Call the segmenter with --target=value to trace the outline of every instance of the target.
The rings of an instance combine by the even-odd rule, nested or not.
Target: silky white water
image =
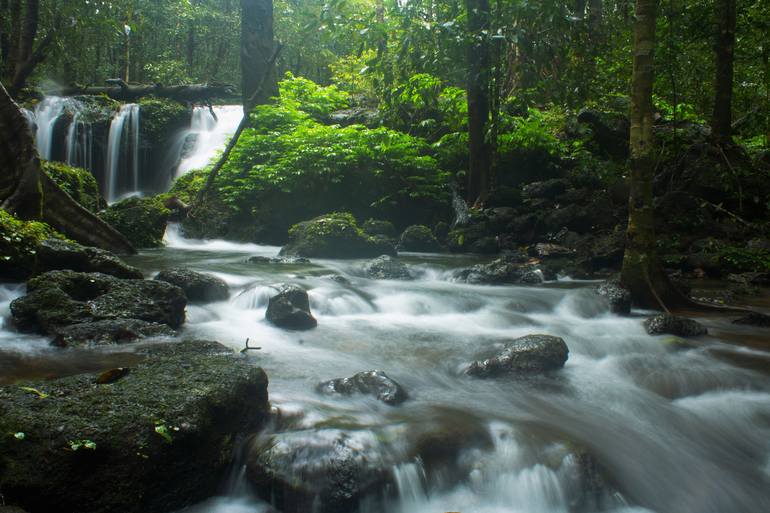
[[[770,381],[767,374],[735,365],[717,355],[753,352],[731,344],[731,340],[757,332],[733,326],[723,318],[702,319],[713,334],[693,341],[692,349],[676,350],[662,337],[647,336],[640,317],[611,316],[586,282],[557,282],[536,286],[476,286],[452,282],[452,269],[477,261],[471,257],[443,255],[401,255],[419,278],[410,282],[365,279],[361,261],[318,261],[311,264],[247,264],[249,255],[275,256],[279,248],[219,241],[187,241],[171,228],[165,249],[147,251],[131,260],[150,275],[164,268],[180,266],[221,276],[231,287],[230,300],[206,305],[190,305],[183,335],[218,340],[238,350],[250,339],[250,345],[262,347],[249,357],[269,374],[271,403],[293,421],[290,428],[277,427],[277,436],[321,445],[346,432],[364,457],[387,466],[396,488],[392,494],[367,498],[358,510],[362,513],[555,513],[582,512],[733,513],[770,511]],[[465,378],[462,367],[502,341],[534,332],[563,336],[571,352],[565,368],[554,376],[522,380]],[[335,397],[319,395],[314,389],[317,382],[379,368],[403,385],[411,399],[393,408],[367,396]],[[263,316],[275,283],[292,282],[307,288],[319,328],[306,332],[291,332],[268,325]],[[421,433],[457,428],[459,433],[486,433],[490,443],[480,446],[471,435],[458,435],[459,452],[449,465],[415,459],[410,450]],[[269,511],[242,486],[198,506],[195,512]],[[586,494],[583,453],[592,454],[609,482]],[[343,275],[350,283],[329,279],[332,274]],[[8,299],[21,291],[6,290]]]
[[[140,156],[140,106],[136,104],[124,104],[111,120],[108,138],[106,170],[106,199],[109,204],[123,197],[141,193],[139,186]]]
[[[206,167],[217,154],[224,149],[230,137],[236,130],[243,116],[243,108],[239,105],[228,105],[226,106],[200,107],[194,107],[190,129],[181,135],[179,147],[184,153],[176,171],[176,178],[192,170]],[[186,144],[190,144],[192,148],[185,148]],[[215,115],[211,114],[212,109]]]

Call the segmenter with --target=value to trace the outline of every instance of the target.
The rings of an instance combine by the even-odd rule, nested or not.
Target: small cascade
[[[227,105],[229,106],[202,107],[194,107],[190,130],[182,134],[178,150],[179,162],[176,172],[176,178],[192,170],[203,168],[208,165],[212,158],[225,147],[230,137],[236,130],[243,116],[243,108],[239,105]]]
[[[122,106],[120,110],[111,121],[108,139],[108,143],[106,167],[106,182],[105,187],[107,202],[111,203],[123,196],[135,194],[140,192],[139,176],[140,124],[140,108],[138,104],[127,104]]]
[[[57,122],[69,106],[73,110],[77,110],[76,102],[69,98],[57,97],[47,97],[36,106],[34,117],[36,128],[36,145],[41,158],[48,160],[53,160],[54,140],[54,133]]]
[[[91,124],[82,122],[80,113],[76,112],[69,126],[66,139],[66,161],[68,165],[84,168],[93,172],[93,130]]]

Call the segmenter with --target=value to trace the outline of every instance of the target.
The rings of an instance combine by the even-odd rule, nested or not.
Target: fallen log
[[[207,103],[211,100],[218,99],[235,98],[237,95],[234,87],[230,85],[217,85],[201,84],[166,86],[159,84],[139,85],[127,84],[119,80],[112,80],[108,83],[115,85],[99,86],[66,86],[45,91],[45,95],[66,96],[95,95],[105,95],[117,101],[132,102],[146,96],[153,96],[167,98],[181,102],[196,103]]]
[[[2,84],[0,84],[0,207],[19,218],[27,220],[43,220],[68,237],[84,245],[94,246],[125,255],[136,251],[125,237],[75,201],[44,173],[27,123],[19,107],[11,98]]]

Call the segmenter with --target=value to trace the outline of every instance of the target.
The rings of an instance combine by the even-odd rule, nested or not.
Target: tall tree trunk
[[[491,152],[486,137],[490,111],[489,89],[490,79],[490,54],[488,33],[490,25],[490,8],[488,0],[466,0],[468,31],[471,42],[468,46],[468,79],[467,92],[469,143],[469,169],[466,199],[469,204],[480,205],[485,201],[489,191]]]
[[[630,184],[629,215],[625,252],[620,280],[631,293],[634,301],[639,307],[661,309],[684,304],[686,300],[672,285],[663,271],[657,256],[654,223],[653,198],[654,158],[653,143],[653,108],[652,97],[654,78],[654,57],[656,22],[658,0],[636,0],[636,14],[630,119],[631,123],[630,138],[631,169]]]
[[[42,171],[40,162],[29,127],[19,107],[12,99],[4,87],[0,83],[0,207],[22,219],[40,219],[46,222],[67,236],[86,245],[99,247],[120,253],[134,253],[134,249],[125,237],[73,200],[67,193],[63,191]]]
[[[734,74],[734,57],[736,22],[736,0],[717,0],[716,15],[717,31],[715,45],[715,89],[714,108],[711,125],[713,138],[719,142],[728,142],[731,135],[732,113],[733,80]]]
[[[250,112],[255,105],[265,103],[278,93],[274,65],[270,62],[275,52],[275,46],[273,30],[273,5],[272,0],[241,0],[241,30],[241,53],[242,91],[245,113]]]
[[[19,47],[21,36],[21,22],[22,4],[21,0],[11,0],[9,8],[10,12],[10,28],[9,45],[7,57],[3,71],[3,77],[7,83],[10,83],[16,70],[16,66],[19,60]]]

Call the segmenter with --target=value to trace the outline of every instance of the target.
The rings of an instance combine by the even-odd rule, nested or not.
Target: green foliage
[[[92,212],[97,212],[103,205],[103,201],[101,197],[96,179],[90,172],[84,169],[72,167],[61,163],[55,162],[43,161],[42,166],[45,173],[76,201],[85,208]]]
[[[705,123],[705,120],[700,116],[697,113],[694,106],[686,103],[678,103],[674,106],[659,96],[653,95],[654,108],[666,119],[680,121],[688,121],[698,123]]]
[[[548,111],[543,111],[533,108],[529,108],[527,116],[505,116],[501,124],[503,128],[511,127],[511,131],[505,131],[499,136],[498,145],[500,153],[506,153],[518,151],[539,152],[552,156],[557,156],[562,149],[559,139],[554,135],[564,124],[563,114],[555,109]]]
[[[111,205],[99,213],[99,217],[120,232],[137,248],[149,248],[162,246],[166,225],[170,212],[163,204],[163,196],[142,199],[138,198],[129,198]]]
[[[301,77],[295,77],[292,73],[287,72],[284,80],[279,82],[280,102],[289,109],[302,111],[319,120],[326,120],[335,111],[347,108],[349,104],[349,97],[347,93],[339,90],[334,86],[323,87],[308,79]]]
[[[743,247],[733,246],[723,246],[719,252],[721,263],[731,270],[738,272],[754,271],[765,272],[770,271],[770,251],[762,248]]]
[[[23,221],[14,217],[4,210],[0,208],[0,276],[9,279],[24,278],[30,274],[34,269],[37,247],[42,241],[51,238],[65,239],[63,236],[44,223],[35,221]]]
[[[405,83],[397,85],[388,94],[382,108],[385,114],[386,124],[393,128],[420,135],[434,142],[447,133],[463,131],[467,124],[467,103],[465,91],[456,87],[444,87],[442,80],[435,76],[423,73],[411,76]]]
[[[91,450],[96,450],[96,443],[89,439],[84,439],[82,440],[70,440],[68,444],[70,449],[74,452],[78,451],[82,449]]]

